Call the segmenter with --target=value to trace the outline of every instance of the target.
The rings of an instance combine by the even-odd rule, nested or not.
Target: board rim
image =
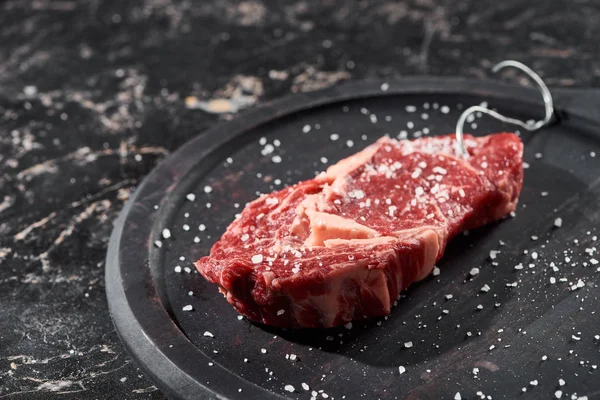
[[[161,162],[145,177],[116,219],[107,250],[105,277],[109,309],[114,326],[127,351],[165,394],[172,398],[204,398],[227,399],[237,395],[238,388],[243,390],[245,399],[285,399],[285,397],[267,390],[231,372],[217,364],[207,369],[204,377],[212,383],[209,387],[201,383],[190,374],[190,365],[197,363],[208,363],[211,359],[197,348],[176,325],[162,305],[152,278],[150,260],[153,249],[152,233],[157,210],[140,208],[140,199],[160,204],[178,182],[201,160],[229,141],[256,127],[295,113],[334,103],[378,96],[419,95],[467,95],[515,101],[543,110],[542,98],[537,91],[504,83],[461,78],[407,77],[402,79],[353,81],[313,92],[293,94],[246,111],[227,122],[218,124],[187,142]],[[558,118],[580,119],[589,124],[598,125],[598,118],[579,102],[581,90],[553,88]],[[160,333],[149,331],[150,321],[164,328]],[[146,219],[140,223],[130,224],[137,214],[144,214]],[[129,239],[133,233],[138,240],[134,243]],[[131,262],[137,262],[138,269],[133,268]],[[387,90],[382,90],[382,84],[387,84]],[[142,283],[143,288],[132,286]],[[192,157],[197,161],[187,162]],[[157,343],[160,337],[163,343]],[[140,295],[140,288],[145,294]]]

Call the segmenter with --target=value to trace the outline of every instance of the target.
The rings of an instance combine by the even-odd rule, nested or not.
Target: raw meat
[[[248,205],[211,249],[210,256],[197,260],[196,267],[207,280],[217,284],[229,303],[250,320],[279,327],[300,328],[326,328],[369,317],[387,315],[401,291],[413,282],[425,278],[443,254],[446,245],[451,237],[464,230],[475,228],[503,217],[515,209],[523,180],[522,143],[515,134],[501,133],[478,138],[466,135],[465,142],[469,155],[465,158],[458,155],[454,135],[405,141],[383,138],[360,152],[339,162],[317,177],[259,198]]]

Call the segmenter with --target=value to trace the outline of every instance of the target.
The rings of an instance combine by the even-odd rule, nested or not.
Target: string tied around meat
[[[464,111],[458,119],[455,131],[458,150],[464,157],[469,156],[464,141],[464,125],[469,115],[478,112],[488,115],[503,122],[513,124],[521,127],[529,131],[535,131],[547,125],[551,122],[554,115],[554,103],[550,91],[539,75],[527,66],[520,62],[512,60],[506,60],[496,64],[492,69],[493,74],[506,67],[512,67],[520,70],[529,76],[537,85],[543,97],[545,112],[545,117],[537,121],[524,121],[514,118],[507,117],[495,111],[479,105],[470,107]]]

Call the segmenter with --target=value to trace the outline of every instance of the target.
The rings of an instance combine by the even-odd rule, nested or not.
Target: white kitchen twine
[[[463,133],[464,125],[468,116],[476,112],[480,112],[486,114],[503,122],[517,125],[529,131],[534,131],[550,123],[554,114],[554,103],[550,91],[539,75],[530,68],[520,62],[512,60],[506,60],[495,65],[491,71],[495,73],[506,67],[511,67],[516,68],[526,73],[538,86],[542,94],[545,108],[545,115],[544,119],[537,121],[531,121],[527,122],[517,119],[504,116],[497,112],[482,106],[474,106],[470,107],[463,112],[457,122],[456,131],[457,146],[460,153],[464,156],[468,156],[468,152],[464,143],[464,138]]]

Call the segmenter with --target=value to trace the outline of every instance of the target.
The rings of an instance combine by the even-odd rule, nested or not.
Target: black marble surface
[[[592,1],[574,0],[533,1],[451,0],[279,2],[243,1],[182,1],[160,0],[133,1],[7,0],[0,7],[0,399],[51,398],[130,399],[163,397],[126,354],[111,324],[104,289],[104,258],[112,223],[132,191],[157,162],[193,136],[236,113],[215,113],[255,104],[294,92],[315,90],[343,80],[421,74],[485,77],[490,66],[503,59],[518,59],[536,69],[550,85],[591,87],[600,85],[600,3]]]

